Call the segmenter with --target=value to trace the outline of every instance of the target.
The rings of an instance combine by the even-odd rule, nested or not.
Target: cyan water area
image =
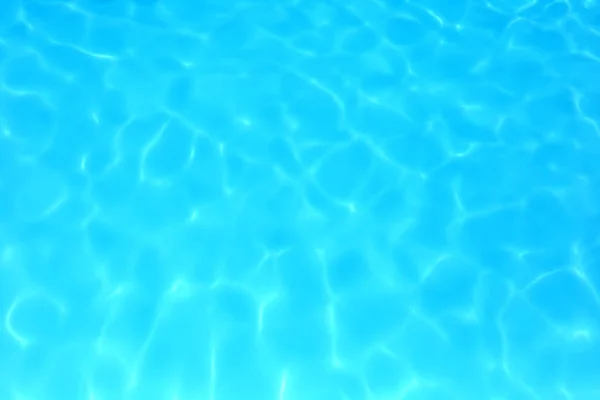
[[[600,2],[596,0],[1,0],[0,17],[0,400],[600,400]]]

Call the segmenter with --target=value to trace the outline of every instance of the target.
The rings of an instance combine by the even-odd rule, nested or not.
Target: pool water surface
[[[15,400],[600,400],[600,39],[600,3],[595,0],[223,0],[1,0],[0,9],[0,399]]]

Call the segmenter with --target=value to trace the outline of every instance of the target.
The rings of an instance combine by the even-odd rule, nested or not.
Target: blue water
[[[600,1],[589,0],[1,0],[0,9],[0,398],[8,400],[372,400],[600,400]]]

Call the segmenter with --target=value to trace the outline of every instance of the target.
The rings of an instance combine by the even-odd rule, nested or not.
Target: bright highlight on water
[[[0,11],[0,400],[600,400],[600,2],[591,0],[1,0]]]

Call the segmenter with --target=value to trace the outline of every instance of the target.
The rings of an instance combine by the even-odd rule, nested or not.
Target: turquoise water
[[[593,0],[281,0],[1,0],[0,11],[0,398],[10,400],[240,400],[529,400],[591,400],[600,398],[600,2]]]

